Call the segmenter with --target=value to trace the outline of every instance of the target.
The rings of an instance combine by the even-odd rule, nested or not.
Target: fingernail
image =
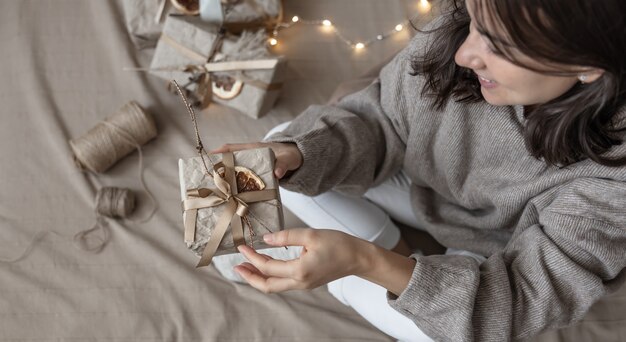
[[[265,242],[270,243],[274,241],[274,238],[272,234],[265,234],[263,237],[263,238]]]
[[[237,272],[241,274],[248,274],[249,272],[249,270],[242,266],[238,265],[232,268]]]
[[[275,173],[278,178],[282,177],[284,173],[282,169],[280,168],[276,168],[275,171]]]
[[[240,252],[242,252],[243,248],[243,245],[239,245],[238,247],[237,245],[237,250]]]

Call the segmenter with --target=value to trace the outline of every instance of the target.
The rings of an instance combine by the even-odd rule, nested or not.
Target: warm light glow
[[[362,49],[366,46],[364,44],[359,42],[360,43],[355,44],[355,48],[358,49]]]
[[[428,0],[419,0],[418,9],[419,12],[422,13],[426,13],[430,11],[431,7],[431,5]]]
[[[299,17],[297,16],[293,16],[292,18],[292,22],[294,22],[294,23],[299,21]]]
[[[322,23],[323,25],[328,27],[332,25],[331,21],[329,20],[323,20]]]
[[[272,46],[274,46],[278,44],[278,43],[277,39],[273,38],[270,38],[269,40],[269,44]]]
[[[395,30],[399,32],[400,31],[403,29],[403,25],[401,24],[399,24],[395,26]]]

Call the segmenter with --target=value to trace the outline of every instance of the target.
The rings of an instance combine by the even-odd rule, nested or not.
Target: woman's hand
[[[271,293],[297,289],[312,289],[337,279],[350,275],[356,275],[381,285],[396,294],[400,294],[407,284],[410,278],[416,261],[379,247],[369,242],[338,231],[321,229],[301,228],[295,228],[264,235],[264,239],[267,244],[274,246],[304,246],[299,258],[286,261],[273,259],[268,256],[258,253],[248,246],[242,245],[237,248],[249,261],[234,268],[249,284],[265,293]]]
[[[288,171],[295,171],[303,164],[303,156],[296,144],[292,143],[271,143],[257,142],[255,143],[226,144],[216,149],[209,151],[209,153],[217,153],[232,152],[246,149],[250,149],[264,147],[270,147],[273,151],[276,158],[274,169],[274,173],[278,179],[283,178]]]

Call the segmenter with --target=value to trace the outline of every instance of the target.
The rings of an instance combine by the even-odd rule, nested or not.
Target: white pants
[[[281,203],[310,227],[319,228],[335,229],[366,240],[387,249],[392,249],[400,241],[400,231],[390,218],[419,230],[410,203],[410,181],[404,172],[400,172],[380,185],[368,190],[363,197],[351,197],[332,191],[311,197],[280,188]],[[348,276],[329,283],[328,286],[329,292],[346,305],[350,306],[381,331],[401,341],[433,341],[408,318],[391,308],[387,302],[385,288],[355,276]],[[469,252],[449,249],[446,254],[460,254],[472,256],[482,263],[485,258]],[[287,122],[276,127],[269,132],[266,137],[284,129],[290,123]]]

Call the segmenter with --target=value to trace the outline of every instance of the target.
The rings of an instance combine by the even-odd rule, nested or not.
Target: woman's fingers
[[[234,143],[222,145],[222,146],[217,148],[210,151],[208,152],[211,154],[228,152],[232,152],[241,150],[257,148],[261,147],[266,145],[264,143],[260,143],[257,142],[253,143]]]
[[[238,266],[245,267],[246,268],[252,272],[258,273],[262,274],[255,266],[248,262],[244,262],[241,264],[236,266]]]
[[[314,241],[315,237],[315,230],[310,228],[293,228],[271,233],[265,234],[263,237],[265,242],[270,245],[275,246],[308,246]]]
[[[268,256],[264,255],[258,253],[248,246],[244,245],[240,245],[238,249],[249,261],[254,267],[264,275],[268,277],[279,277],[284,278],[293,276],[296,260],[291,261],[275,260]]]
[[[255,272],[244,266],[240,265],[235,267],[235,269],[240,275],[245,280],[253,287],[265,293],[272,293],[281,292],[298,288],[298,284],[295,280],[288,278],[266,277],[264,275]]]
[[[276,178],[281,179],[282,179],[288,170],[288,165],[281,160],[277,159],[274,167],[274,171]]]
[[[237,271],[240,275],[242,271],[246,271],[257,274],[263,278],[267,278],[263,273],[258,270],[255,266],[247,262],[235,266],[233,270]],[[245,270],[241,270],[242,267]]]

